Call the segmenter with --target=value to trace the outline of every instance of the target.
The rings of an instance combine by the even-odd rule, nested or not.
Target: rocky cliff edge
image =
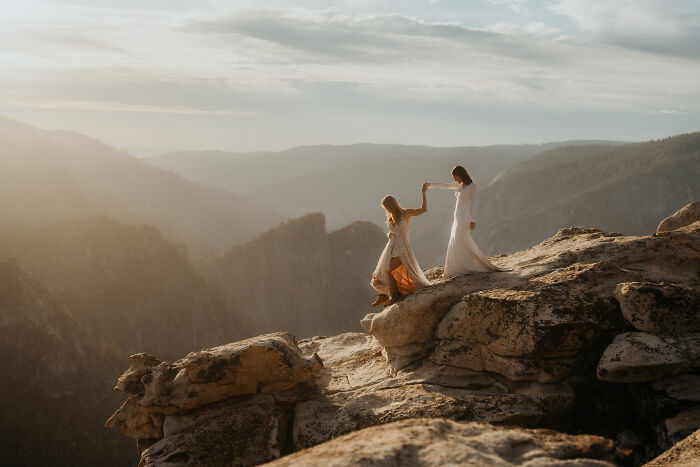
[[[115,388],[130,396],[107,423],[136,439],[142,466],[179,464],[255,465],[282,457],[278,462],[287,465],[328,465],[330,451],[352,464],[401,465],[404,457],[416,465],[440,465],[445,456],[429,447],[438,440],[447,447],[478,441],[480,448],[448,448],[463,462],[478,461],[485,465],[640,465],[700,429],[700,220],[683,214],[683,225],[648,236],[627,236],[586,228],[569,228],[527,250],[491,258],[493,262],[512,271],[467,275],[443,281],[439,267],[426,273],[436,283],[361,321],[367,333],[352,333],[296,341],[289,333],[270,334],[190,354],[174,363],[162,362],[152,355],[137,354]],[[359,454],[360,445],[379,436],[388,442]],[[697,452],[673,455],[699,460]],[[668,465],[661,456],[654,465]]]

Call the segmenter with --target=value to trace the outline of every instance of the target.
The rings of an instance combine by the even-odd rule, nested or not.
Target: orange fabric
[[[418,287],[411,277],[405,267],[403,263],[395,269],[390,272],[396,281],[398,288],[399,292],[404,295],[408,295],[417,291]]]

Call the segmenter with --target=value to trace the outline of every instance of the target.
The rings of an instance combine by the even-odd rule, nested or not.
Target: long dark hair
[[[473,180],[469,174],[463,166],[457,165],[452,170],[451,174],[456,175],[465,186],[473,183]]]

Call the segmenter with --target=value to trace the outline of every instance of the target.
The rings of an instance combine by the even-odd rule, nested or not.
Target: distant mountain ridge
[[[659,222],[670,212],[700,198],[700,132],[621,146],[597,145],[556,148],[518,164],[481,189],[478,226],[474,233],[475,240],[491,254],[522,249],[537,243],[561,228],[570,226],[591,225],[606,231],[618,231],[628,235],[640,235],[654,232]]]
[[[480,147],[436,147],[362,143],[350,145],[326,145],[298,147],[279,152],[234,153],[215,151],[193,151],[164,154],[144,159],[149,163],[178,174],[194,181],[229,190],[265,203],[288,217],[298,217],[310,212],[320,211],[326,215],[330,227],[337,228],[359,219],[383,223],[383,214],[378,203],[385,194],[392,194],[404,205],[420,202],[420,186],[423,182],[448,180],[453,165],[464,164],[476,179],[485,182],[522,160],[565,143],[549,143],[538,145],[500,145]],[[441,202],[436,200],[438,209]]]
[[[155,225],[169,238],[187,245],[190,250],[198,253],[227,248],[231,245],[245,241],[254,235],[278,223],[281,219],[277,213],[259,203],[225,191],[191,182],[169,172],[154,167],[126,153],[118,151],[92,138],[65,131],[44,131],[12,120],[0,118],[0,143],[4,149],[0,152],[0,230],[21,230],[76,217],[106,215],[125,222],[141,222]]]

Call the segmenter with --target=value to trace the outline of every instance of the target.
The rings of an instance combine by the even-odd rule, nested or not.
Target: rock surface
[[[293,429],[294,445],[296,449],[303,449],[352,431],[371,426],[409,418],[424,417],[446,417],[457,420],[474,420],[493,423],[527,426],[540,426],[544,421],[564,417],[571,411],[574,399],[572,389],[567,385],[541,385],[536,383],[521,385],[506,381],[496,375],[424,362],[408,367],[395,376],[382,354],[380,344],[369,335],[358,333],[350,333],[332,337],[301,341],[300,346],[306,354],[317,353],[325,363],[324,368],[316,374],[315,383],[321,390],[319,395],[297,403]]]
[[[689,287],[682,287],[674,284],[643,282],[619,283],[613,295],[620,304],[621,311],[626,320],[640,331],[657,332],[700,332],[700,293]]]
[[[266,395],[243,401],[231,400],[209,406],[193,414],[166,417],[164,425],[164,438],[144,450],[139,465],[143,467],[163,465],[221,465],[234,466],[257,465],[280,457],[284,438],[285,413],[275,402],[274,396]]]
[[[664,335],[636,332],[620,334],[615,339],[607,348],[602,356],[597,369],[598,378],[603,381],[616,382],[639,382],[652,381],[683,373],[700,370],[700,333],[668,335]]]
[[[239,439],[256,446],[259,457],[241,453],[240,464],[261,462],[301,450],[320,452],[337,445],[337,437],[383,432],[381,426],[398,422],[410,427],[416,418],[451,419],[439,429],[450,433],[455,421],[489,423],[486,438],[509,438],[503,425],[592,433],[610,438],[583,450],[608,454],[578,456],[561,434],[553,434],[562,450],[570,453],[567,459],[552,457],[534,434],[521,444],[494,447],[489,455],[464,448],[464,460],[483,456],[485,465],[508,465],[517,461],[541,465],[622,461],[600,446],[617,439],[630,465],[650,459],[692,431],[697,422],[700,333],[692,331],[693,309],[678,310],[700,291],[700,221],[674,231],[636,238],[584,228],[563,229],[555,236],[527,250],[493,258],[495,263],[511,271],[466,275],[443,281],[440,267],[426,272],[435,283],[378,312],[367,314],[361,325],[370,333],[351,333],[293,341],[292,336],[282,339],[304,377],[269,379],[281,372],[279,365],[249,364],[247,372],[255,381],[227,379],[226,372],[199,380],[193,374],[219,372],[234,357],[226,350],[188,357],[172,364],[144,355],[135,355],[133,367],[118,381],[117,388],[132,395],[110,422],[137,436],[144,466],[180,462],[206,463],[231,458],[236,442],[231,417],[251,426],[251,433],[240,433]],[[366,461],[395,462],[412,452],[410,459],[444,460],[425,444],[432,434],[412,447],[389,449],[384,457]],[[661,331],[636,331],[620,307],[625,301],[644,304],[643,315]],[[209,454],[196,448],[208,437],[227,444]],[[228,345],[239,350],[252,344],[245,341]],[[356,447],[347,451],[347,456],[363,456]],[[630,299],[650,292],[655,299]],[[282,460],[306,459],[303,452]],[[360,458],[338,457],[352,463]]]
[[[691,224],[700,220],[700,202],[695,201],[688,204],[670,216],[662,220],[657,228],[657,233],[670,231],[679,229],[680,228]]]
[[[471,274],[445,281],[440,278],[440,268],[428,272],[437,284],[420,291],[378,313],[367,315],[362,325],[381,343],[394,370],[427,356],[439,364],[496,372],[510,379],[543,382],[555,382],[592,370],[605,347],[626,325],[613,294],[618,284],[643,281],[659,283],[673,277],[675,285],[685,290],[697,291],[700,271],[700,222],[683,230],[646,237],[629,237],[583,228],[562,229],[555,237],[527,250],[494,258],[496,264],[514,269],[510,272]]]
[[[670,449],[648,463],[644,464],[644,467],[697,467],[700,463],[700,429],[676,444]]]
[[[505,429],[477,423],[459,423],[445,419],[426,419],[420,418],[391,423],[354,432],[312,448],[280,459],[267,465],[278,467],[285,466],[383,466],[392,467],[401,465],[422,466],[469,465],[514,466],[612,466],[619,456],[613,442],[605,438],[586,435],[572,436],[544,430]]]
[[[294,399],[294,390],[308,381],[324,366],[315,353],[306,358],[301,352],[294,337],[287,333],[274,333],[192,353],[173,363],[160,361],[152,355],[138,354],[132,356],[132,365],[118,380],[115,390],[132,394],[106,423],[106,427],[120,427],[124,434],[138,440],[144,448],[140,465],[160,465],[174,462],[193,463],[233,463],[237,465],[252,465],[278,457],[286,440],[285,418],[287,410],[278,404],[277,395],[282,401]],[[218,449],[213,449],[217,442],[222,443]]]
[[[683,411],[665,421],[661,433],[662,437],[662,443],[669,447],[682,440],[695,431],[700,427],[700,406]]]

